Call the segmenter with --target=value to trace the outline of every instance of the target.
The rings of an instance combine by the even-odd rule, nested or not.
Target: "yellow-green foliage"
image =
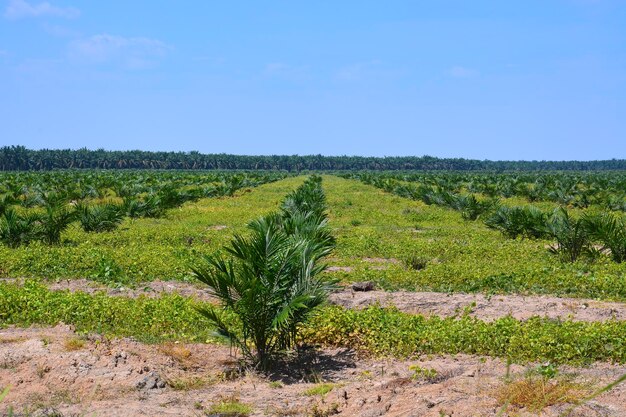
[[[594,323],[551,320],[537,317],[521,322],[508,316],[488,323],[471,317],[451,318],[426,317],[402,313],[396,310],[371,307],[364,310],[348,310],[338,307],[328,307],[320,310],[316,317],[302,327],[302,342],[352,348],[364,353],[379,356],[411,357],[422,354],[462,353],[495,356],[520,361],[548,361],[552,363],[579,363],[600,360],[611,360],[622,363],[626,362],[626,322],[614,320]],[[203,342],[212,339],[213,330],[196,310],[202,303],[177,295],[163,295],[157,298],[142,297],[135,299],[108,296],[103,293],[93,295],[63,291],[51,291],[33,281],[22,285],[0,283],[0,324],[5,325],[29,326],[33,324],[54,325],[60,322],[74,325],[79,332],[97,332],[112,336],[131,336],[146,342],[173,340]],[[224,319],[234,323],[233,317],[225,314]],[[180,359],[185,357],[184,351],[175,353]]]
[[[564,263],[547,251],[550,240],[509,239],[486,227],[482,221],[465,221],[457,211],[400,197],[357,181],[326,175],[323,184],[329,206],[330,224],[339,243],[331,261],[332,265],[351,267],[351,271],[334,271],[334,275],[348,281],[372,280],[384,289],[396,289],[504,293],[509,292],[566,295],[605,299],[626,300],[626,263],[618,264],[603,256],[595,262]],[[235,197],[210,198],[169,210],[165,218],[125,220],[119,229],[108,233],[84,233],[76,224],[63,234],[63,245],[51,247],[37,242],[14,249],[0,245],[0,276],[53,277],[84,277],[127,285],[149,279],[189,279],[188,265],[202,255],[212,253],[226,243],[235,232],[241,232],[248,221],[275,209],[286,193],[301,184],[305,177],[294,177],[256,187],[249,192],[239,191]],[[515,204],[525,203],[518,197],[510,199]],[[542,202],[546,207],[555,203]]]
[[[326,394],[332,390],[335,386],[334,384],[327,383],[323,383],[314,386],[304,391],[304,395],[309,396],[321,395],[322,396]]]
[[[209,198],[187,203],[180,207],[168,210],[165,218],[142,218],[133,220],[126,218],[117,230],[107,233],[85,233],[75,223],[63,234],[64,244],[52,247],[36,242],[24,247],[12,248],[0,244],[0,276],[38,277],[42,278],[59,277],[93,277],[116,281],[132,282],[155,279],[186,279],[189,275],[189,262],[203,254],[209,254],[222,247],[234,233],[243,231],[248,221],[276,209],[285,194],[300,185],[305,177],[298,177],[259,186],[248,191],[239,191],[232,197]]]
[[[250,405],[242,403],[238,399],[234,398],[225,399],[215,403],[211,406],[208,412],[209,415],[213,415],[227,417],[244,417],[250,415],[253,409]]]
[[[330,214],[330,223],[335,229],[337,248],[334,255],[333,265],[352,267],[352,272],[338,271],[332,273],[347,281],[372,280],[385,289],[396,289],[504,293],[509,292],[522,292],[580,296],[607,299],[626,299],[626,263],[616,265],[607,256],[594,263],[579,262],[572,264],[564,263],[547,251],[548,240],[508,239],[496,231],[488,229],[481,221],[465,221],[457,211],[400,197],[354,180],[348,180],[332,176],[324,176],[324,183]],[[423,269],[408,267],[406,262],[417,257],[427,263]],[[385,258],[372,261],[364,258]]]
[[[452,318],[427,317],[402,313],[395,309],[385,309],[374,306],[363,310],[351,310],[338,307],[328,307],[321,312],[303,332],[303,340],[333,346],[350,347],[364,353],[380,356],[411,357],[422,354],[463,353],[502,357],[522,362],[529,361],[548,361],[552,363],[579,363],[610,358],[619,362],[626,362],[626,344],[623,335],[626,330],[626,322],[614,320],[593,323],[553,320],[537,317],[524,321],[518,321],[509,316],[488,323],[468,316]]]

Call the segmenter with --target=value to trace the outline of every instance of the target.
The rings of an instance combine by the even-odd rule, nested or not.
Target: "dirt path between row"
[[[396,306],[401,311],[414,314],[433,315],[444,317],[456,316],[467,312],[471,316],[486,321],[492,321],[509,314],[516,319],[525,320],[535,316],[548,317],[554,319],[571,319],[577,321],[603,321],[611,319],[626,320],[626,303],[596,301],[592,300],[572,298],[562,298],[547,296],[496,295],[488,297],[482,294],[451,294],[431,292],[390,292],[380,291],[358,292],[346,290],[341,292],[333,294],[331,298],[332,302],[348,308],[364,308],[370,305]]]
[[[495,295],[490,297],[480,294],[453,294],[430,292],[391,292],[379,291],[357,292],[350,289],[345,289],[331,295],[330,299],[331,303],[350,308],[360,309],[371,305],[394,306],[403,312],[444,317],[453,317],[467,312],[473,317],[486,321],[491,321],[509,314],[516,319],[523,320],[536,316],[584,321],[626,320],[626,303],[608,302],[574,298],[562,298],[546,296]],[[175,281],[157,281],[142,283],[136,288],[113,289],[85,279],[72,279],[47,283],[50,289],[59,290],[81,291],[91,293],[106,291],[109,295],[135,297],[142,295],[155,296],[165,293],[177,293],[181,295],[211,302],[211,297],[201,285]],[[21,280],[3,279],[0,282],[15,282]]]
[[[220,415],[211,413],[211,407],[216,403],[235,400],[250,406],[250,416],[412,416],[441,417],[495,416],[505,401],[500,396],[516,384],[529,380],[525,375],[536,366],[513,365],[510,369],[513,385],[505,383],[506,364],[499,360],[465,355],[428,357],[413,361],[364,359],[344,350],[309,350],[281,367],[270,376],[253,373],[241,374],[227,347],[202,344],[180,344],[146,345],[130,339],[107,340],[95,335],[80,338],[69,326],[61,325],[53,328],[0,329],[0,388],[10,386],[10,393],[0,404],[0,415],[6,415],[11,406],[16,415],[45,416],[185,416]],[[550,381],[569,381],[568,396],[578,398],[626,374],[626,367],[596,362],[592,367],[580,368],[561,367],[557,378]],[[626,386],[621,385],[576,409],[571,417],[592,416],[618,417],[626,415]],[[511,404],[505,416],[531,416],[539,413]],[[570,406],[559,404],[546,407],[541,416],[556,417]],[[327,393],[320,391],[319,382],[328,382]]]

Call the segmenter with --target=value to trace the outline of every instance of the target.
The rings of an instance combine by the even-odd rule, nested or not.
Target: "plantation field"
[[[605,256],[591,262],[584,260],[574,263],[563,262],[546,248],[555,242],[549,239],[508,239],[498,232],[487,227],[482,223],[464,220],[458,211],[397,196],[362,183],[333,177],[325,178],[332,225],[337,228],[338,246],[332,264],[349,268],[351,272],[339,271],[333,272],[348,281],[373,280],[386,290],[394,289],[499,293],[511,292],[566,295],[619,300],[626,300],[626,264],[613,262]]]
[[[327,194],[331,227],[335,232],[338,245],[329,262],[332,276],[341,278],[345,283],[370,280],[385,290],[426,290],[444,292],[521,293],[549,294],[610,300],[626,300],[626,264],[612,262],[608,256],[602,256],[592,262],[585,259],[572,263],[564,262],[546,249],[555,242],[548,238],[532,239],[524,238],[510,239],[479,221],[466,221],[459,211],[398,196],[358,181],[328,175],[324,177],[324,186]],[[0,277],[62,278],[86,278],[110,284],[127,285],[147,280],[189,280],[189,264],[202,255],[210,254],[221,248],[234,233],[242,231],[248,221],[275,208],[283,195],[303,181],[303,176],[237,191],[234,197],[214,197],[186,203],[168,210],[159,218],[125,218],[116,231],[96,233],[83,231],[76,223],[63,232],[61,245],[49,245],[37,241],[14,248],[0,244]],[[522,202],[519,197],[505,199],[511,206]],[[557,206],[552,202],[539,203],[544,210]]]
[[[453,174],[425,178],[391,174],[327,175],[316,177],[228,173],[204,177],[191,174],[87,173],[7,174],[0,197],[5,226],[0,225],[0,275],[7,279],[0,283],[0,379],[15,373],[27,381],[9,404],[24,409],[35,400],[26,387],[39,384],[50,400],[37,397],[38,409],[50,403],[70,413],[112,409],[123,416],[122,400],[138,411],[147,397],[150,410],[157,398],[175,415],[221,415],[218,410],[239,409],[245,415],[387,415],[403,415],[412,407],[400,393],[427,397],[422,415],[497,415],[559,415],[626,372],[626,325],[622,319],[626,294],[626,263],[615,258],[619,245],[604,247],[590,226],[599,212],[621,219],[622,175],[571,174],[562,178],[570,193],[532,192],[541,181],[536,173],[505,191],[510,176],[477,178],[471,186],[466,177]],[[296,344],[316,348],[287,357],[271,373],[255,371],[230,358],[216,333],[244,335],[247,324],[274,314],[265,304],[286,302],[292,312],[278,314],[272,323],[292,317],[310,300],[315,307],[324,298],[318,294],[298,299],[299,291],[332,289],[336,283],[338,292],[329,298],[335,305],[316,307],[307,321],[275,327],[288,329],[285,350]],[[154,389],[122,382],[108,387],[120,396],[88,396],[89,382],[65,375],[69,360],[91,362],[90,380],[99,379],[102,356],[118,362],[122,356],[127,379],[142,381],[147,378],[134,363],[142,358],[155,382]],[[276,283],[273,291],[282,291],[279,298],[254,306],[271,296],[261,287],[238,288],[225,266],[219,282],[220,261],[202,259],[217,252],[251,263],[237,272],[271,277],[302,264],[310,284]],[[480,293],[480,303],[491,307],[489,319],[473,314],[476,302],[457,302],[458,312],[415,314],[414,307],[448,295],[451,304],[459,293]],[[607,416],[622,416],[625,391],[621,388],[598,396],[600,402],[579,407],[582,417],[599,409]],[[581,225],[581,253],[574,261],[565,256],[565,244],[555,227],[587,219]],[[388,307],[359,302],[350,285],[367,281],[388,292]],[[537,207],[538,224],[525,223],[515,237],[507,230],[511,207]],[[33,226],[32,235],[10,235],[7,212]],[[547,317],[508,313],[504,305],[524,308],[524,298]],[[50,239],[47,224],[62,215],[69,217],[57,240]],[[273,255],[298,248],[304,252],[293,265]],[[417,293],[399,309],[393,304],[403,296],[399,290]],[[86,186],[68,186],[68,177],[91,184],[95,191],[85,194]],[[256,342],[236,342],[245,348],[285,337],[277,335]],[[51,375],[64,381],[65,398],[55,387]],[[53,337],[46,334],[61,322],[69,326]],[[255,236],[234,247],[233,235]],[[316,265],[317,250],[328,268],[323,272]],[[305,239],[291,249],[279,249],[294,239]],[[602,375],[580,367],[591,365],[604,370]],[[137,184],[131,191],[120,188],[131,179]],[[517,303],[497,303],[505,293]],[[93,217],[103,229],[89,230]],[[556,189],[554,173],[545,182]],[[115,221],[105,220],[110,205]],[[170,282],[174,293],[160,292]],[[576,312],[589,308],[585,320]],[[31,326],[48,326],[41,329],[19,330]],[[246,224],[267,215],[250,228]],[[371,299],[386,299],[378,291]],[[214,289],[232,285],[227,292]],[[1,379],[1,389],[11,384]]]
[[[204,254],[209,254],[220,248],[233,233],[243,230],[248,221],[274,209],[285,194],[302,182],[303,178],[289,178],[282,181],[261,185],[253,193],[251,188],[244,188],[236,192],[234,197],[214,197],[186,203],[168,210],[160,218],[125,218],[116,230],[101,233],[85,232],[75,223],[62,233],[62,244],[50,245],[37,241],[15,248],[0,244],[0,275],[6,277],[33,277],[46,279],[83,277],[110,284],[127,284],[156,279],[174,279],[183,280],[189,277],[189,262]]]

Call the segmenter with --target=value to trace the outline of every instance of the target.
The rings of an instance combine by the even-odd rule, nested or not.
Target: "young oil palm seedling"
[[[626,261],[626,225],[623,217],[614,215],[610,213],[603,213],[601,214],[589,215],[584,217],[583,220],[586,231],[592,239],[598,242],[602,245],[602,250],[606,250],[610,251],[611,258],[616,262],[620,263]]]
[[[0,215],[3,215],[12,205],[17,204],[18,200],[15,198],[10,194],[4,194],[0,196]]]
[[[332,249],[335,245],[336,241],[328,225],[328,220],[325,213],[319,214],[309,211],[284,211],[281,213],[273,215],[280,228],[288,235],[316,242],[323,246],[326,246]]]
[[[229,261],[220,256],[206,257],[206,265],[193,269],[196,277],[209,286],[211,294],[219,299],[224,309],[216,307],[205,307],[199,311],[215,325],[218,333],[240,348],[246,357],[263,368],[268,366],[273,355],[279,351],[294,347],[298,325],[306,320],[315,308],[325,302],[328,294],[333,288],[333,283],[318,276],[326,268],[320,261],[331,251],[328,247],[313,241],[288,235],[281,227],[275,216],[268,216],[252,222],[249,226],[251,233],[250,237],[235,236],[229,247],[225,249],[232,257]],[[234,314],[234,320],[225,319],[229,312]]]
[[[0,219],[0,241],[7,246],[14,248],[29,243],[37,238],[38,232],[39,217],[33,214],[21,215],[16,212],[13,208],[10,208],[5,211]]]
[[[558,208],[553,213],[546,225],[548,234],[557,241],[556,246],[550,248],[550,251],[561,256],[565,261],[574,262],[584,254],[590,252],[590,242],[588,230],[583,219],[578,219],[571,217],[567,210],[563,208]]]
[[[143,200],[132,197],[125,197],[123,201],[123,207],[124,211],[128,217],[135,218],[144,217],[155,218],[160,217],[164,214],[165,210],[161,203],[160,198],[154,194],[150,194]]]
[[[297,197],[282,207],[284,211],[265,216],[248,224],[249,236],[235,235],[229,246],[224,248],[231,258],[227,259],[220,255],[206,257],[203,264],[192,269],[196,278],[209,286],[210,293],[221,301],[221,306],[204,307],[199,310],[216,328],[218,334],[240,348],[245,357],[254,364],[266,369],[278,352],[295,347],[298,325],[307,320],[316,308],[326,301],[329,293],[335,288],[335,282],[321,276],[326,266],[322,261],[333,249],[335,243],[326,226],[325,217],[306,209],[319,207],[317,203],[303,204],[308,200],[300,200],[296,191]],[[298,190],[310,196],[318,194],[302,188]],[[302,187],[311,186],[310,181]]]
[[[519,236],[535,238],[542,238],[546,233],[546,214],[534,206],[512,207],[501,206],[488,218],[486,219],[485,224],[489,227],[500,231],[508,237],[514,239]]]
[[[288,194],[285,198],[281,206],[281,210],[287,213],[299,211],[300,212],[311,212],[318,216],[323,214],[326,209],[325,195],[321,187],[321,177],[317,176],[311,176],[302,186]]]
[[[61,234],[76,218],[76,211],[68,209],[67,205],[61,202],[55,202],[51,204],[46,204],[45,209],[38,222],[38,231],[41,241],[50,245],[55,245],[60,243],[61,239]]]
[[[91,206],[80,203],[76,207],[77,216],[83,230],[87,232],[100,232],[111,231],[117,228],[124,218],[124,212],[122,207],[110,203]]]
[[[467,195],[457,195],[455,199],[454,208],[460,212],[464,220],[476,220],[480,217],[488,213],[492,210],[498,207],[498,199],[479,200],[472,194]]]

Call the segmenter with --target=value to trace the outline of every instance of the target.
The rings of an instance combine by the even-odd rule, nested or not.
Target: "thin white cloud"
[[[373,60],[353,63],[342,67],[335,71],[333,76],[336,81],[347,83],[374,82],[392,82],[407,75],[407,70],[402,67],[389,65],[388,63],[377,59]]]
[[[296,66],[280,62],[273,62],[265,65],[264,71],[264,75],[271,77],[275,77],[287,79],[293,81],[300,81],[305,80],[310,78],[309,68],[306,66]]]
[[[10,0],[4,12],[4,17],[8,19],[15,19],[39,17],[47,16],[74,19],[80,15],[80,11],[73,7],[58,7],[46,2],[35,4],[31,4],[24,0]]]
[[[374,60],[372,61],[355,63],[341,68],[337,71],[336,78],[342,81],[357,81],[366,78],[370,75],[378,70],[381,63],[379,60]]]
[[[456,66],[452,67],[446,71],[447,75],[448,75],[454,78],[469,78],[474,77],[479,75],[478,71],[473,69],[461,66]]]
[[[55,37],[62,38],[76,38],[80,36],[80,32],[74,30],[64,26],[43,24],[43,29],[49,34]]]
[[[117,65],[129,69],[142,69],[155,66],[167,53],[171,48],[161,41],[144,37],[127,37],[105,34],[101,34],[85,38],[72,41],[69,45],[69,56],[73,61],[90,64],[106,64]]]

